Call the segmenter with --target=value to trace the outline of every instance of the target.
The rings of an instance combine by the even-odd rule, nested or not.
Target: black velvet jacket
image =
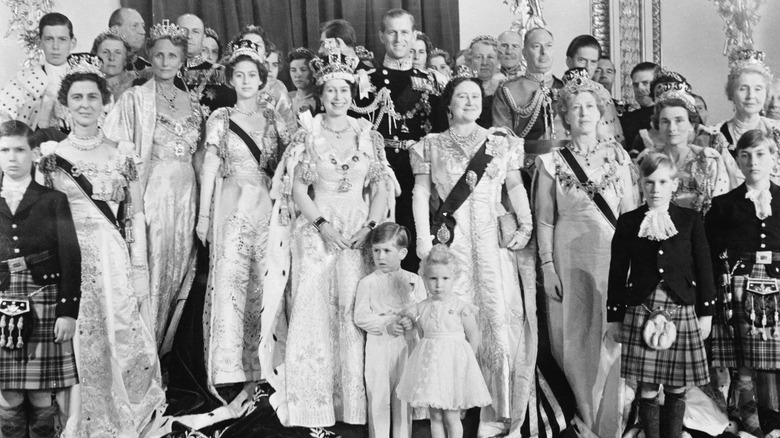
[[[81,288],[81,253],[66,194],[42,186],[32,181],[26,191],[15,213],[12,214],[4,198],[0,197],[0,261],[36,254],[46,251],[52,252],[54,256],[42,262],[28,267],[37,285],[58,284],[59,288],[56,316],[78,317]],[[9,272],[6,268],[0,274],[0,290],[7,290],[10,278]],[[2,177],[0,173],[0,187],[2,187]]]
[[[714,314],[715,294],[715,287],[709,248],[705,235],[703,223],[696,211],[672,205],[669,206],[669,215],[678,233],[662,242],[638,237],[640,226],[648,209],[647,204],[619,217],[612,243],[607,306],[607,318],[609,322],[622,321],[627,307],[639,305],[653,292],[662,279],[678,300],[687,305],[695,305],[697,316],[708,316]]]
[[[763,251],[780,252],[780,187],[770,182],[772,215],[763,220],[756,216],[755,206],[751,200],[745,198],[747,188],[744,183],[731,191],[714,198],[710,209],[705,218],[706,232],[710,245],[716,273],[723,274],[726,268],[721,255],[728,250],[728,260],[734,275],[748,275],[752,270],[754,260],[739,257],[740,253]],[[780,278],[780,261],[774,261],[766,267],[767,276]]]

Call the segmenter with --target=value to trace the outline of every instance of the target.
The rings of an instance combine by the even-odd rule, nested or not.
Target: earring
[[[180,69],[177,73],[177,77],[180,78],[182,78],[182,72]]]
[[[106,113],[104,112],[99,116],[98,121],[98,126],[101,127],[102,127],[105,121],[106,117]]]
[[[65,124],[68,129],[72,129],[73,125],[73,119],[72,114],[70,110],[66,110],[65,114],[64,119]]]

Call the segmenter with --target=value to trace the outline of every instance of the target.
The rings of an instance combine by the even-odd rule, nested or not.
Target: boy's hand
[[[66,342],[70,340],[74,337],[76,326],[76,322],[74,318],[68,317],[57,317],[54,330],[55,340],[56,343],[61,343]]]
[[[403,328],[404,331],[408,331],[413,329],[414,325],[414,324],[411,318],[407,316],[403,316],[400,320],[400,323]]]
[[[404,332],[404,328],[401,323],[399,319],[394,319],[393,321],[386,326],[386,332],[392,336],[399,336],[403,334]]]

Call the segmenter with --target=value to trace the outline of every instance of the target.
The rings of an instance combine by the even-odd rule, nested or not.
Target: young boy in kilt
[[[58,409],[52,402],[54,392],[78,383],[78,379],[72,341],[75,331],[79,305],[81,274],[80,250],[66,194],[38,185],[31,177],[33,154],[30,144],[30,128],[22,122],[13,120],[0,124],[0,235],[0,332],[0,435],[5,438],[40,437],[54,437],[54,419]],[[20,338],[19,315],[13,310],[25,307],[25,300],[32,311],[32,318],[24,320],[30,335]]]
[[[713,366],[737,369],[737,379],[733,384],[735,399],[743,429],[753,435],[762,437],[753,381],[753,370],[780,370],[780,322],[778,316],[780,265],[780,188],[769,180],[777,160],[777,143],[760,130],[750,130],[743,134],[736,146],[736,161],[746,181],[728,193],[714,198],[710,209],[705,218],[707,236],[711,244],[712,258],[718,278],[723,278],[723,292],[719,300],[713,334]]]
[[[607,305],[608,335],[622,343],[621,376],[639,382],[639,416],[646,438],[681,437],[685,407],[685,392],[688,387],[709,383],[708,365],[703,341],[709,335],[715,302],[715,288],[709,249],[700,215],[696,211],[669,204],[679,182],[676,166],[668,156],[652,152],[641,163],[642,188],[646,204],[619,217],[612,243]],[[666,402],[659,408],[658,393],[662,384]]]

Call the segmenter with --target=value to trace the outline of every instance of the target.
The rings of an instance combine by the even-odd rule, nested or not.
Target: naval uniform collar
[[[402,70],[400,71],[412,70],[413,64],[411,57],[407,57],[399,60],[388,57],[386,54],[383,61],[383,67],[395,70]]]

